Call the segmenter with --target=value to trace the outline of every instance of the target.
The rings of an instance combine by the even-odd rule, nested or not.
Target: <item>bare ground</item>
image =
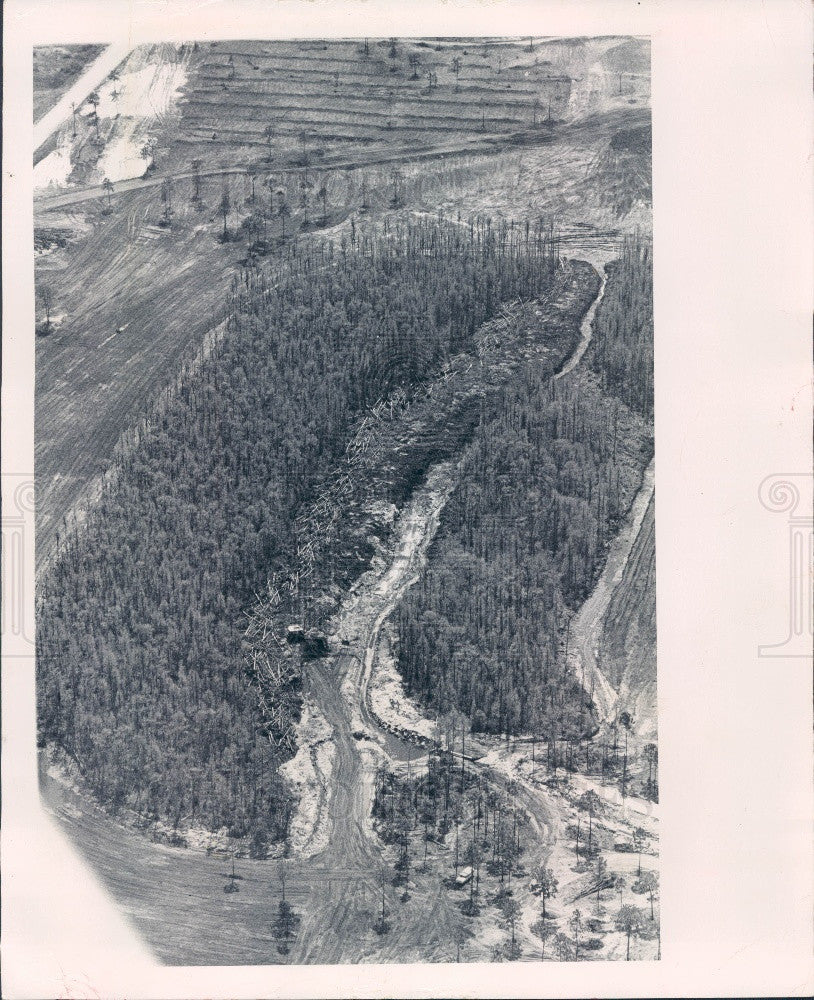
[[[158,845],[114,822],[81,795],[43,775],[43,797],[160,959],[175,964],[265,964],[275,961],[449,961],[455,957],[454,939],[466,921],[436,877],[418,876],[412,900],[402,905],[386,890],[391,934],[379,939],[370,928],[381,907],[380,867],[383,854],[369,833],[370,768],[381,753],[396,761],[416,757],[414,746],[380,730],[365,708],[364,685],[377,632],[394,592],[406,583],[416,564],[395,558],[390,582],[370,605],[352,649],[308,668],[305,687],[336,735],[330,795],[326,793],[322,812],[332,831],[328,848],[315,857],[283,860],[287,896],[304,920],[290,956],[278,954],[270,930],[281,893],[280,861],[238,862],[240,892],[224,894],[226,859]],[[240,247],[214,242],[211,218],[221,182],[211,181],[208,212],[196,216],[188,205],[179,211],[170,234],[158,228],[157,179],[116,195],[115,213],[103,216],[100,204],[84,204],[80,219],[45,211],[40,219],[85,232],[73,245],[42,258],[39,276],[55,284],[65,318],[56,333],[39,339],[37,363],[38,567],[53,547],[62,519],[81,502],[94,478],[108,466],[118,437],[170,379],[179,359],[216,324]],[[568,221],[591,216],[597,227],[570,231],[573,253],[593,247],[597,265],[611,256],[619,230],[633,226],[648,194],[636,208],[637,187],[621,192],[634,208],[621,220],[615,207],[592,200],[591,190],[619,166],[615,159],[598,157],[608,137],[607,120],[587,118],[559,142],[481,158],[497,167],[497,176],[489,180],[475,168],[467,179],[447,173],[425,196],[433,207],[510,216],[552,211]],[[549,858],[566,813],[546,792],[523,780],[520,794],[535,831],[540,858]],[[590,660],[601,614],[589,613],[579,647]],[[650,115],[643,109],[626,109],[614,97],[614,122],[633,124]],[[510,770],[492,766],[489,779],[499,784],[509,781]],[[488,958],[483,941],[471,943],[468,958]],[[353,734],[360,724],[372,738],[360,741]],[[420,550],[428,537],[420,531],[415,541]]]
[[[390,887],[385,890],[391,933],[379,938],[372,929],[381,901],[380,871],[385,860],[370,827],[373,767],[383,755],[397,761],[416,756],[414,745],[382,730],[368,710],[365,695],[380,628],[405,588],[417,579],[441,509],[452,486],[455,465],[447,461],[433,467],[398,517],[386,560],[360,580],[340,610],[335,627],[339,652],[325,661],[309,663],[304,676],[305,695],[332,728],[333,766],[319,820],[330,828],[327,849],[303,859],[241,863],[240,892],[223,895],[224,862],[149,842],[144,836],[123,829],[75,792],[43,776],[44,797],[161,959],[174,963],[257,963],[281,960],[268,934],[280,893],[280,863],[285,867],[287,895],[304,920],[287,961],[304,962],[450,960],[455,939],[473,930],[435,874],[417,875],[411,901],[401,904]],[[592,269],[582,266],[563,275],[558,292],[517,339],[526,363],[561,364],[561,353],[548,356],[549,346],[533,347],[530,330],[546,331],[546,318],[580,309],[569,321],[576,328],[590,301],[583,286],[590,276],[594,296],[599,283]],[[554,826],[546,800],[525,787],[519,792],[541,849],[546,851]],[[492,367],[483,366],[497,385],[513,371],[496,348]],[[467,386],[481,368],[470,361],[459,377]],[[497,769],[486,774],[491,782],[504,787],[509,779]],[[553,335],[577,344],[576,329]],[[482,943],[470,946],[470,954],[486,958]]]

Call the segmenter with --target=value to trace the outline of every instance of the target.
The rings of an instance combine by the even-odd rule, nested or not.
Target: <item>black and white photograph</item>
[[[497,34],[378,32],[355,16],[347,34],[279,31],[247,17],[235,31],[99,41],[97,31],[31,46],[33,313],[26,335],[33,361],[33,479],[20,479],[35,531],[33,562],[4,539],[4,570],[30,582],[35,786],[47,827],[98,891],[140,958],[165,968],[506,964],[542,981],[551,967],[659,965],[670,944],[669,920],[662,931],[661,807],[687,815],[687,794],[660,787],[661,538],[660,506],[668,491],[673,525],[679,465],[655,432],[672,400],[655,394],[660,317],[654,306],[654,213],[671,192],[653,185],[654,130],[670,130],[670,108],[653,99],[654,40],[649,33],[542,33],[507,18]],[[62,996],[99,996],[88,973],[65,973]],[[806,657],[806,625],[800,619],[794,655]],[[682,573],[671,548],[668,591]]]
[[[658,744],[656,717],[650,43],[642,38],[374,38],[160,44],[114,53],[94,45],[34,49],[36,334],[37,686],[43,797],[158,958],[176,964],[650,960],[659,957]]]

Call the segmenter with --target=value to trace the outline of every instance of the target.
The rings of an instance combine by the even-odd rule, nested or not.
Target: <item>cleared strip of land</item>
[[[72,114],[72,103],[78,106],[84,102],[89,94],[125,59],[131,49],[127,43],[114,43],[106,48],[71,86],[55,105],[34,125],[33,136],[33,149],[35,153],[51,135]]]

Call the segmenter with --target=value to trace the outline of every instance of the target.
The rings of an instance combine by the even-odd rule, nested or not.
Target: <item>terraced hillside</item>
[[[359,54],[357,42],[329,48],[321,43],[302,43],[298,46],[216,45],[197,68],[194,94],[182,121],[191,139],[208,139],[210,129],[217,133],[216,142],[265,146],[264,128],[275,121],[278,134],[296,139],[304,128],[321,141],[384,142],[395,132],[399,142],[445,138],[452,132],[478,131],[501,132],[528,126],[546,117],[549,104],[554,118],[563,118],[570,92],[570,77],[536,65],[531,70],[506,69],[502,81],[493,67],[488,53],[453,56],[409,45],[411,57],[422,59],[413,72],[404,66],[404,44],[395,47],[396,58],[388,60],[386,43],[378,42],[367,56]],[[457,87],[451,59],[461,59]],[[429,83],[429,73],[437,76],[438,84]]]
[[[115,53],[62,121],[35,158],[37,585],[43,784],[51,808],[160,957],[170,963],[421,961],[539,959],[537,868],[549,865],[561,883],[555,956],[569,958],[572,910],[587,893],[595,893],[594,957],[623,957],[612,874],[631,873],[633,822],[625,800],[637,796],[655,842],[650,768],[640,727],[619,730],[614,709],[651,666],[652,514],[639,535],[625,515],[647,459],[651,411],[622,415],[619,386],[594,361],[600,339],[615,372],[650,367],[652,357],[628,329],[641,288],[616,261],[645,260],[651,227],[649,42],[637,39],[486,39],[186,42],[145,45]],[[453,679],[481,661],[491,696],[433,702],[408,689],[395,625],[398,602],[429,573],[458,513],[462,542],[448,566],[449,592],[473,594],[469,631],[453,608],[437,648],[449,645]],[[649,923],[633,957],[653,958],[658,948],[651,896]],[[425,646],[439,613],[418,608]],[[465,894],[456,883],[461,862],[478,871]],[[587,788],[605,802],[606,820],[583,798]],[[547,686],[531,690],[544,657]],[[299,929],[284,922],[286,892]],[[509,572],[491,574],[499,549]],[[587,593],[597,614],[583,628]]]
[[[303,162],[317,160],[327,152],[348,149],[427,149],[467,137],[542,136],[554,123],[572,119],[577,111],[598,110],[600,104],[646,104],[647,75],[632,68],[649,64],[646,44],[633,42],[635,52],[614,56],[619,39],[577,42],[396,40],[368,41],[216,42],[196,47],[191,60],[178,141],[193,156],[213,160],[238,148],[250,155]],[[607,68],[625,59],[632,62],[628,72]]]

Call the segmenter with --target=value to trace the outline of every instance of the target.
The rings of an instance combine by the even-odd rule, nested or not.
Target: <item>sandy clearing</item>
[[[102,176],[114,183],[142,177],[152,162],[151,157],[145,157],[142,153],[143,144],[138,140],[135,129],[128,129],[114,136],[106,145],[104,151],[97,164],[96,169]]]
[[[280,773],[288,782],[298,799],[297,806],[289,827],[289,840],[292,853],[301,857],[308,857],[326,848],[329,838],[328,810],[335,752],[331,743],[333,728],[316,705],[310,699],[305,702],[297,729],[298,753],[280,768]]]
[[[52,151],[35,165],[33,171],[33,186],[35,191],[41,191],[51,188],[60,188],[67,185],[69,176],[73,168],[70,145],[61,145]]]
[[[105,178],[115,183],[142,178],[154,160],[145,146],[151,130],[162,123],[173,111],[187,81],[187,60],[173,61],[166,59],[160,48],[150,47],[133,51],[118,67],[117,79],[107,78],[97,89],[98,99],[96,110],[100,121],[113,124],[93,173],[100,180]],[[35,167],[35,191],[67,186],[72,168],[71,157],[71,139],[66,130],[60,135],[64,141]],[[85,100],[92,89],[92,85],[83,94],[84,103],[77,101],[78,113],[86,119],[93,115],[93,106]]]
[[[100,118],[162,118],[174,107],[187,80],[187,66],[182,62],[153,61],[152,57],[145,65],[121,72],[118,80],[108,80],[98,89],[99,101],[97,110]]]
[[[151,129],[160,123],[174,108],[187,81],[187,62],[170,62],[162,58],[158,50],[149,50],[146,63],[121,72],[117,80],[108,80],[99,90],[98,114],[100,118],[114,120],[113,132],[96,166],[96,173],[114,183],[143,177],[154,159],[145,147]],[[129,58],[128,64],[141,62],[142,58],[140,53]]]
[[[106,48],[65,93],[55,106],[33,126],[33,151],[35,152],[70,115],[74,103],[77,107],[83,104],[87,97],[127,56],[131,48],[128,43],[114,43]]]
[[[435,738],[437,727],[435,721],[423,715],[415,702],[406,694],[403,681],[397,669],[393,652],[393,641],[392,630],[386,622],[382,628],[382,634],[373,663],[368,687],[370,703],[377,717],[390,725],[403,727],[431,739]]]
[[[556,789],[544,784],[545,768],[539,762],[533,775],[528,749],[511,749],[489,737],[492,748],[485,759],[508,780],[514,780],[539,800],[544,797],[550,808],[555,830],[541,861],[552,870],[559,884],[558,896],[548,904],[548,910],[557,913],[556,930],[567,932],[569,919],[577,908],[585,920],[599,918],[607,925],[612,925],[619,907],[616,890],[603,889],[597,901],[595,894],[578,897],[593,880],[592,872],[577,870],[573,843],[564,831],[578,822],[577,800],[584,790],[591,788],[599,794],[604,804],[604,812],[595,822],[596,834],[612,832],[614,842],[630,843],[634,827],[643,827],[648,833],[652,846],[642,856],[642,870],[658,870],[658,856],[648,852],[658,848],[658,805],[632,796],[622,800],[617,788],[599,782],[578,773],[567,774]],[[602,849],[610,873],[622,875],[625,879],[624,901],[644,908],[646,898],[630,893],[630,887],[637,876],[638,853]],[[522,937],[541,951],[541,943],[529,929],[540,913],[541,901],[527,892],[528,877],[517,894],[523,908]],[[596,960],[624,959],[624,937],[611,928],[605,935],[603,948],[593,955]],[[632,948],[633,958],[644,959],[656,957],[656,940],[641,940]],[[546,959],[554,958],[553,948],[547,945]]]

